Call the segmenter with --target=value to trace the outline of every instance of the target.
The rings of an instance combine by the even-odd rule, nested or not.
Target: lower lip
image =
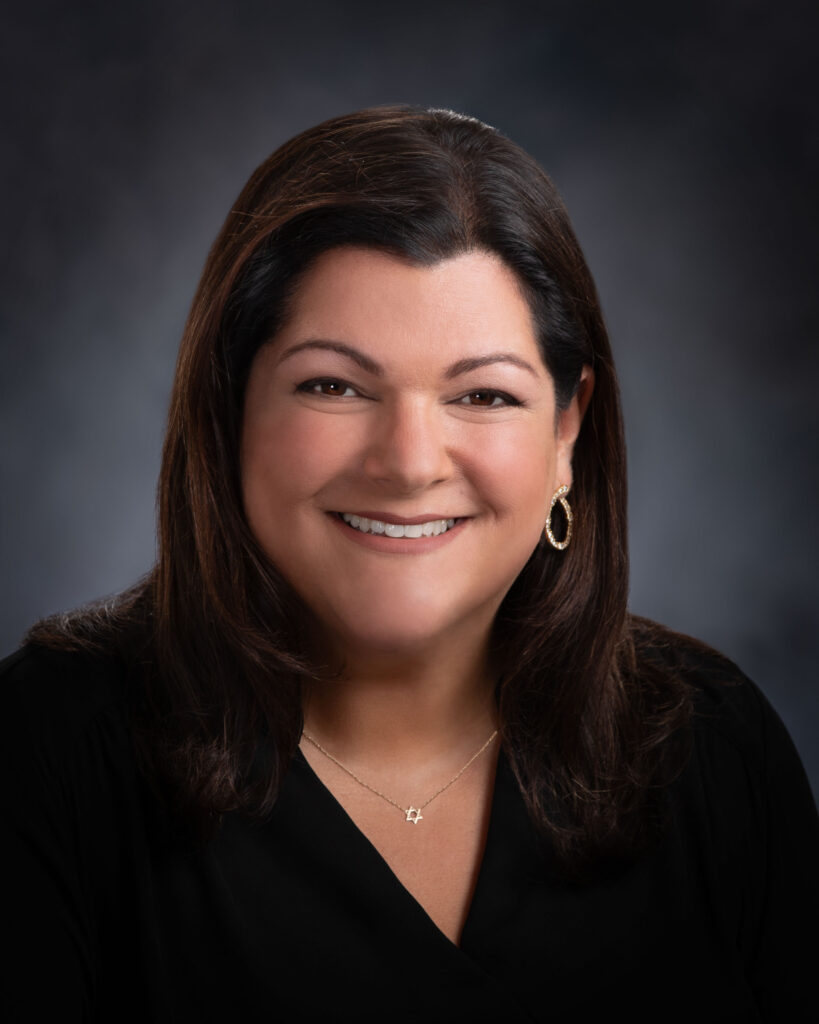
[[[373,551],[399,555],[423,554],[436,551],[454,540],[467,524],[468,519],[460,519],[446,532],[435,536],[416,538],[391,538],[387,536],[362,532],[349,525],[336,513],[328,513],[331,519],[348,539],[362,547]]]

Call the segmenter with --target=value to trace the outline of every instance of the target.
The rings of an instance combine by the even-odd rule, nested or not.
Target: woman
[[[181,345],[160,482],[159,560],[151,576],[111,605],[39,624],[3,671],[12,732],[7,745],[16,951],[11,988],[17,1019],[36,1019],[51,1005],[69,1020],[464,1020],[590,1019],[618,1007],[635,1020],[798,1020],[807,1013],[815,949],[806,928],[816,911],[819,827],[803,770],[781,724],[756,688],[719,654],[626,613],[625,463],[616,378],[592,280],[555,189],[530,157],[485,124],[445,111],[382,107],[330,121],[288,142],[257,170],[235,204],[210,254]]]

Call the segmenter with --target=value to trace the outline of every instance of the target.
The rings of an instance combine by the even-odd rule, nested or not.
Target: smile
[[[436,519],[421,523],[406,524],[387,522],[375,519],[371,519],[348,513],[339,514],[344,522],[361,533],[387,536],[395,539],[406,538],[417,538],[438,536],[446,532],[454,526],[457,520],[453,518],[441,519]]]

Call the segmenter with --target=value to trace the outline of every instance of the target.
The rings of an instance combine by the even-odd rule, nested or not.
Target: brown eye
[[[297,386],[297,390],[310,395],[330,397],[354,397],[359,394],[350,384],[334,379],[314,379],[302,383]]]
[[[477,406],[492,406],[499,397],[497,393],[492,391],[476,391],[471,393],[467,396],[470,405]]]
[[[456,400],[456,404],[467,405],[472,408],[493,409],[499,409],[519,406],[523,404],[520,400],[507,393],[493,389],[479,389],[468,393]]]
[[[326,381],[320,383],[316,386],[320,393],[327,395],[336,396],[341,395],[346,391],[346,386],[334,381]]]

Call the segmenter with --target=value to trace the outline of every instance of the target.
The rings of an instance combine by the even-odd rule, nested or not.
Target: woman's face
[[[539,353],[529,309],[510,270],[495,255],[471,251],[423,269],[377,251],[349,247],[326,252],[305,274],[295,296],[289,322],[257,355],[251,367],[244,410],[241,465],[245,510],[251,529],[267,555],[313,611],[328,643],[349,650],[416,654],[439,643],[485,641],[501,601],[539,541],[553,491],[571,480],[570,454],[581,421],[576,400],[557,416],[553,384]]]

